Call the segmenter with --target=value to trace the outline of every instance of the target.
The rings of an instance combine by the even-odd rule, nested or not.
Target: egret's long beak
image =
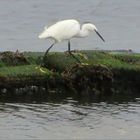
[[[98,36],[102,39],[103,42],[105,42],[104,38],[102,37],[100,33],[96,30],[94,30]]]

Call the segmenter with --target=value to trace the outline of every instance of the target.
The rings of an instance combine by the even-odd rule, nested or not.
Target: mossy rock
[[[66,53],[56,52],[58,53],[50,53],[46,56],[44,57],[43,66],[54,71],[61,72],[62,72],[67,68],[68,68],[72,65],[77,63],[77,62],[73,57]]]
[[[63,73],[63,77],[67,80],[69,85],[79,93],[87,95],[88,94],[109,94],[111,93],[111,89],[113,80],[113,75],[110,69],[103,65],[82,65],[78,64],[80,65],[76,65],[72,67],[70,68],[72,69],[67,70],[64,72]]]

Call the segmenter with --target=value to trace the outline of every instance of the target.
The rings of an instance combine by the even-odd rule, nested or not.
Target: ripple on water
[[[132,102],[125,104],[111,104],[104,102],[84,104],[79,104],[78,101],[71,98],[67,98],[60,102],[55,103],[51,102],[45,102],[37,104],[29,103],[1,103],[0,106],[0,138],[16,138],[32,138],[73,138],[92,138],[93,136],[96,138],[111,138],[115,137],[120,138],[137,138],[140,136],[139,132],[140,126],[140,109],[139,98],[136,99],[136,102]]]

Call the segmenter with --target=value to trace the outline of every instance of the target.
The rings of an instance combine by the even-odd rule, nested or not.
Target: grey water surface
[[[52,42],[44,40],[44,41],[38,39],[39,33],[43,31],[45,25],[49,25],[59,20],[72,18],[77,19],[82,23],[83,22],[88,21],[92,22],[96,25],[100,32],[104,37],[107,43],[103,43],[94,33],[89,37],[85,39],[73,39],[72,42],[73,49],[132,49],[137,52],[140,52],[140,40],[139,42],[140,30],[139,26],[140,24],[140,0],[1,0],[0,3],[0,51],[12,50],[14,51],[18,49],[21,51],[45,51],[49,47]],[[55,46],[51,51],[63,51],[67,50],[67,46],[66,41],[65,43],[61,43]]]
[[[112,99],[104,100],[92,100],[89,98],[88,100],[82,99],[77,99],[69,97],[63,98],[56,98],[51,99],[51,100],[47,98],[30,100],[17,100],[10,100],[0,101],[0,139],[139,139],[140,137],[140,131],[139,133],[140,127],[140,98],[136,97],[132,97],[127,99],[122,96],[116,100]]]

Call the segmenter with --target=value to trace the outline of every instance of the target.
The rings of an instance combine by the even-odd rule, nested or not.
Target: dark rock
[[[72,88],[76,89],[77,92],[83,94],[87,95],[88,94],[110,94],[111,92],[112,85],[113,79],[113,75],[110,69],[105,66],[101,65],[76,65],[71,68],[72,69],[67,70],[63,73],[63,77],[67,80],[68,80],[68,84],[71,85]]]

